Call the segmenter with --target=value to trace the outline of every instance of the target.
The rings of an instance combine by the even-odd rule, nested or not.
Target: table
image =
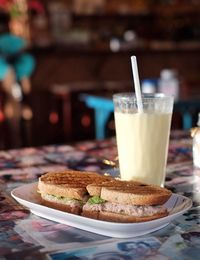
[[[115,138],[101,141],[88,141],[76,143],[72,146],[67,144],[46,146],[35,148],[25,148],[17,150],[0,151],[0,259],[117,259],[198,259],[200,252],[200,169],[194,168],[192,161],[192,141],[188,132],[172,132],[169,151],[166,184],[172,191],[186,196],[192,198],[193,202],[192,208],[162,229],[144,236],[126,239],[120,239],[107,237],[81,230],[45,219],[43,219],[31,213],[13,200],[9,192],[14,188],[29,183],[35,182],[41,174],[50,171],[70,168],[78,170],[84,170],[97,171],[101,173],[108,172],[112,173],[113,169],[104,159],[113,160],[117,155]],[[121,245],[128,245],[127,250]]]

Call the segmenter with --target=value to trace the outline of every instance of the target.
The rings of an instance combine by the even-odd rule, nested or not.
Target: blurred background
[[[196,125],[200,104],[200,0],[52,0],[0,0],[0,88],[0,149],[4,149],[28,146],[36,146],[77,141],[96,138],[95,129],[95,110],[87,106],[82,94],[111,98],[113,93],[133,90],[133,85],[130,58],[131,54],[137,56],[139,73],[143,92],[153,93],[160,91],[174,95],[177,105],[173,118],[172,129],[178,129],[189,128]],[[115,135],[113,113],[107,119],[105,132],[107,137]],[[8,24],[7,33],[4,27]],[[184,120],[190,123],[184,125]],[[11,34],[16,37],[9,38]]]

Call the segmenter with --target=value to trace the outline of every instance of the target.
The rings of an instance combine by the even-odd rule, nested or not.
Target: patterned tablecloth
[[[140,237],[125,239],[120,239],[107,237],[81,230],[62,224],[43,219],[33,214],[12,199],[10,194],[11,190],[24,184],[37,181],[38,177],[42,174],[48,171],[59,170],[70,168],[80,170],[84,170],[97,171],[103,173],[117,171],[107,164],[105,159],[112,160],[117,157],[115,138],[99,142],[92,141],[77,143],[73,145],[54,145],[36,148],[28,148],[16,150],[0,151],[0,259],[129,259],[200,259],[200,169],[193,167],[192,158],[192,141],[188,133],[178,132],[172,132],[169,151],[166,184],[173,192],[181,194],[190,198],[194,201],[191,209],[160,230]]]

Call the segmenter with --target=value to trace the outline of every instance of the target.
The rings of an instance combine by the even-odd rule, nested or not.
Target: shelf
[[[109,18],[113,18],[117,17],[122,18],[130,18],[135,16],[137,17],[141,16],[162,15],[171,15],[169,16],[176,15],[196,14],[200,14],[200,4],[172,4],[174,5],[166,4],[159,4],[157,5],[151,5],[150,7],[146,8],[143,10],[131,10],[131,8],[128,12],[112,11],[107,11],[105,10],[104,12],[87,14],[81,13],[71,12],[72,17],[79,18],[103,18],[101,17]]]
[[[124,13],[105,13],[87,14],[83,14],[71,13],[72,18],[79,19],[103,19],[101,18],[110,19],[116,19],[114,18],[121,19],[129,19],[135,17],[141,17],[150,16],[154,13],[152,13],[148,11],[144,12],[140,12]]]
[[[153,7],[150,12],[151,12],[157,15],[172,16],[180,15],[193,14],[200,14],[200,4],[175,4],[173,5],[158,5]]]

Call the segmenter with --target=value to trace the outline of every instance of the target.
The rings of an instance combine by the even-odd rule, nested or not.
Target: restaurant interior
[[[196,0],[57,0],[16,0],[10,1],[0,0],[0,16],[9,15],[9,32],[21,38],[25,44],[21,50],[16,48],[16,53],[12,53],[10,60],[2,51],[6,45],[1,42],[2,33],[0,37],[0,59],[6,58],[12,71],[17,73],[16,59],[21,58],[20,55],[28,55],[33,66],[26,76],[24,89],[23,82],[17,76],[9,89],[4,86],[4,78],[0,77],[0,149],[8,149],[32,146],[39,146],[51,144],[69,143],[97,138],[95,125],[97,121],[98,114],[95,107],[88,106],[87,97],[100,97],[101,113],[108,106],[104,102],[111,101],[113,93],[134,91],[130,59],[133,54],[137,57],[141,87],[143,92],[152,93],[161,91],[175,96],[175,103],[172,124],[172,129],[189,129],[197,124],[198,114],[200,110],[200,2]],[[114,117],[111,109],[107,115],[104,127],[104,139],[115,135]],[[4,72],[0,62],[0,76]],[[168,86],[164,85],[164,80],[168,80]],[[15,43],[10,43],[13,47]],[[27,69],[29,65],[24,65]]]

